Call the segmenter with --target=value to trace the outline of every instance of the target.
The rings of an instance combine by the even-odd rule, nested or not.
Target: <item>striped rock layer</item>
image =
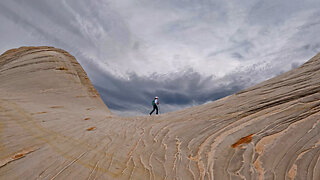
[[[316,56],[300,67],[245,90],[211,103],[157,116],[129,117],[120,117],[113,115],[103,103],[84,71],[74,57],[62,50],[49,47],[24,47],[7,51],[0,56],[0,179],[133,179],[141,180],[174,179],[186,180],[190,179],[241,180],[269,179],[282,180],[287,179],[320,180],[320,54]]]

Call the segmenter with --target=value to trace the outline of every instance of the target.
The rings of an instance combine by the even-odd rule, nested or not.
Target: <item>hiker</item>
[[[159,102],[157,95],[152,102],[153,108],[154,109],[150,112],[150,116],[154,111],[155,110],[156,110],[156,114],[158,114],[158,106],[156,106],[160,103]]]

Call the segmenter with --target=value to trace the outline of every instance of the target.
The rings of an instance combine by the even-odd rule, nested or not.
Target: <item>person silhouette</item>
[[[156,96],[152,102],[153,109],[149,114],[151,115],[156,109],[156,114],[158,114],[158,108],[159,100],[157,99],[160,99]]]

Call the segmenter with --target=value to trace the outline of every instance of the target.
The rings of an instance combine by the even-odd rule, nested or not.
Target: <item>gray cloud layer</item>
[[[58,0],[54,1],[46,0],[2,0],[0,4],[0,52],[25,45],[46,45],[58,47],[67,50],[77,58],[85,69],[109,107],[120,114],[145,113],[150,110],[150,102],[155,95],[160,96],[163,111],[167,112],[217,99],[262,81],[298,66],[320,51],[320,40],[318,36],[320,29],[320,2],[316,0],[270,0],[266,1],[252,0],[235,1],[169,0],[155,1],[139,0],[135,1],[119,0],[115,1],[103,0],[86,1],[82,0]]]
[[[238,71],[229,74],[221,78],[217,78],[213,76],[204,76],[191,69],[181,72],[168,74],[164,76],[160,75],[156,75],[144,77],[138,76],[134,73],[130,74],[128,79],[113,76],[100,71],[96,71],[94,81],[95,86],[108,106],[120,114],[128,115],[135,114],[147,114],[151,109],[151,101],[155,96],[159,96],[160,98],[162,112],[169,112],[192,106],[201,104],[216,100],[237,92],[245,88],[258,83],[257,79],[266,77],[271,74],[274,74],[273,69],[266,67],[254,66],[243,71]],[[296,64],[292,64],[292,66],[297,66]]]

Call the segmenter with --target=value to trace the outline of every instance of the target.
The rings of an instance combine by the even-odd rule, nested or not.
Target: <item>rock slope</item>
[[[300,67],[277,77],[235,94],[211,103],[159,116],[123,118],[113,115],[103,103],[81,67],[73,57],[65,51],[49,47],[24,47],[8,51],[0,57],[0,179],[168,179],[214,179],[218,180],[231,179],[304,179],[320,180],[320,54],[316,56]]]

